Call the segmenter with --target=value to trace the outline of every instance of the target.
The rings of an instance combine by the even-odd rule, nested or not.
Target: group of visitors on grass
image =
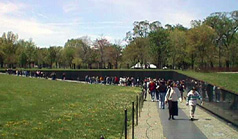
[[[151,79],[147,78],[149,79],[145,79],[143,85],[143,94],[146,101],[147,94],[148,92],[151,96],[152,101],[159,101],[160,103],[160,108],[164,109],[165,108],[165,104],[168,104],[169,114],[169,120],[171,119],[175,120],[174,116],[178,116],[178,99],[181,103],[183,99],[187,99],[186,101],[186,105],[189,105],[190,109],[190,119],[193,120],[194,120],[194,115],[197,103],[197,99],[203,100],[202,99],[200,95],[196,90],[196,89],[195,85],[190,91],[189,90],[186,97],[183,97],[183,94],[186,89],[187,89],[185,85],[185,81],[177,81],[177,82],[170,80],[166,81],[163,79],[155,80],[157,79]]]
[[[93,76],[91,77],[87,75],[85,77],[85,81],[91,84],[101,84],[110,85],[112,84],[124,86],[139,86],[141,84],[140,79],[140,78],[129,77],[125,77],[109,76]]]

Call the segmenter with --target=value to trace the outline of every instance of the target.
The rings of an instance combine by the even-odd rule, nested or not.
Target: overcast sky
[[[160,21],[162,25],[169,24],[181,24],[187,27],[190,27],[190,20],[202,20],[214,12],[228,12],[238,10],[238,0],[0,0],[0,35],[4,32],[12,31],[18,34],[20,39],[28,40],[31,37],[38,47],[63,46],[68,39],[81,37],[86,35],[92,38],[92,40],[103,35],[113,43],[116,40],[122,40],[125,36],[126,32],[131,30],[133,27],[133,22],[138,21],[147,20],[151,22],[154,21]]]

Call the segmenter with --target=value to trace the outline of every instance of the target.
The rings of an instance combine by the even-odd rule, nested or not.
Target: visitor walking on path
[[[196,108],[197,103],[197,99],[203,100],[202,99],[199,93],[197,92],[195,87],[193,87],[191,91],[187,94],[187,100],[186,105],[189,105],[190,109],[190,120],[194,120],[194,115]]]
[[[145,79],[142,87],[143,93],[144,101],[146,101],[148,88],[147,79]]]
[[[160,108],[164,109],[165,107],[165,102],[164,104],[165,99],[165,95],[166,95],[167,88],[164,81],[160,82],[160,84],[158,88],[159,93],[160,97]]]
[[[154,102],[155,100],[156,86],[155,82],[151,79],[150,83],[149,84],[149,89],[151,96],[152,101]]]
[[[178,98],[181,102],[182,101],[180,92],[175,83],[171,84],[170,83],[170,87],[167,92],[165,98],[165,103],[168,103],[169,107],[169,116],[168,120],[170,120],[172,117],[173,121],[175,119],[174,116],[178,116]]]

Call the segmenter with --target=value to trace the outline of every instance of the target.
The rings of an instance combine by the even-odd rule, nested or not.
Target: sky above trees
[[[67,0],[69,1],[63,0],[52,1],[46,0],[0,0],[0,33],[11,31],[18,34],[20,39],[27,39],[32,38],[38,47],[48,47],[54,45],[64,46],[68,39],[81,37],[87,35],[93,40],[103,35],[106,38],[111,42],[115,42],[117,40],[125,38],[126,32],[133,28],[133,22],[145,20],[154,21],[159,21],[163,24],[161,25],[170,24],[174,25],[179,23],[186,27],[190,27],[190,20],[202,20],[214,12],[228,12],[237,10],[238,0],[232,0],[225,1],[219,0],[141,0]]]

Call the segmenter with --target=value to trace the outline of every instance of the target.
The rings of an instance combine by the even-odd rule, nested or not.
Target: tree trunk
[[[226,60],[226,68],[228,68],[229,70],[230,65],[230,61],[228,60]]]
[[[106,69],[106,64],[107,63],[103,62],[103,68]]]
[[[172,64],[174,70],[175,68],[175,58],[173,56]]]
[[[147,69],[147,60],[145,60],[144,66],[145,64],[145,69]]]
[[[194,69],[194,55],[192,53],[191,59],[192,69]]]
[[[115,68],[116,70],[118,67],[118,61],[116,59]]]
[[[212,61],[210,61],[210,67],[213,68],[214,66]]]
[[[88,64],[88,68],[91,69],[92,69],[92,64]]]
[[[204,68],[204,58],[202,56],[201,67]]]
[[[219,56],[218,54],[219,60],[219,67],[221,68],[222,67],[221,62],[221,51],[220,53],[221,49],[219,45],[218,49],[219,47],[218,52],[219,50]]]

